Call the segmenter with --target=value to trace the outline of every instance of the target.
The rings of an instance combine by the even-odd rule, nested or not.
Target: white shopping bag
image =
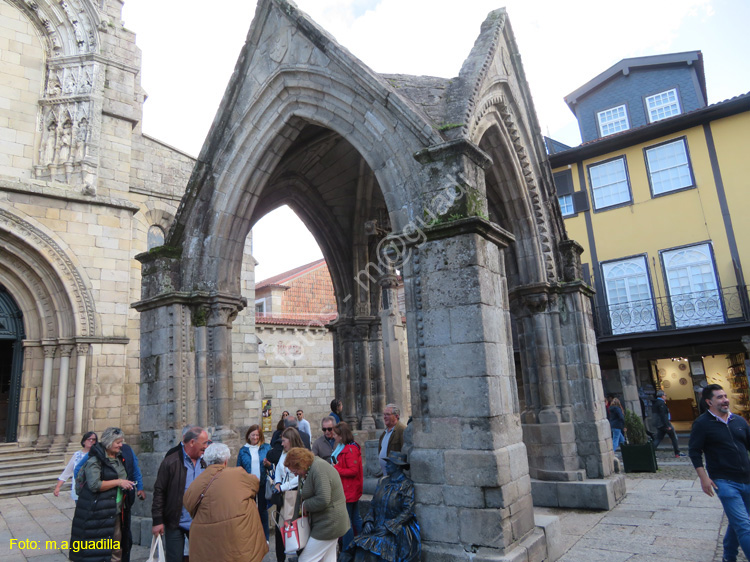
[[[152,540],[149,557],[147,562],[166,562],[166,558],[162,541],[161,535],[153,535]]]

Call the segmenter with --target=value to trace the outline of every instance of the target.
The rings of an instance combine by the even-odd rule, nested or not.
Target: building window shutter
[[[589,202],[588,197],[586,191],[573,192],[573,202],[575,213],[589,210]]]
[[[565,171],[556,173],[553,176],[558,196],[569,195],[573,193],[573,186],[572,173],[569,169]]]

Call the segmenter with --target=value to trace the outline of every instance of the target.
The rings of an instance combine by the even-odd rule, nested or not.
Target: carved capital
[[[237,307],[235,306],[224,304],[215,304],[211,306],[208,316],[208,320],[207,324],[209,327],[222,326],[230,327],[238,312]]]
[[[88,354],[89,349],[90,345],[86,343],[80,343],[76,345],[76,348],[78,356],[80,356]]]
[[[43,351],[45,359],[53,359],[55,355],[57,350],[57,346],[55,345],[43,345]]]
[[[67,344],[65,345],[61,345],[59,346],[60,352],[62,357],[70,357],[75,347],[76,346]]]
[[[392,273],[387,273],[380,277],[378,281],[379,285],[384,289],[396,289],[399,284],[399,280],[398,276]]]
[[[549,295],[545,293],[538,293],[534,294],[528,294],[523,296],[523,301],[526,307],[533,313],[539,313],[543,312],[547,309],[549,302]]]

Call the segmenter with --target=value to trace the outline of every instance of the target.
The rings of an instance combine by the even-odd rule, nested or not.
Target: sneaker
[[[688,456],[684,453],[677,453],[676,455],[675,453],[675,458],[685,457]]]

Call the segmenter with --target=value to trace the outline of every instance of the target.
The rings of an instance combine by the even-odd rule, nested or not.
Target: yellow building
[[[691,422],[697,414],[700,389],[708,383],[720,383],[731,397],[733,412],[750,415],[746,359],[750,344],[750,307],[743,270],[750,265],[750,223],[745,216],[750,205],[750,93],[707,107],[701,53],[695,52],[623,60],[565,98],[572,111],[577,115],[584,143],[572,149],[549,142],[551,164],[569,237],[583,244],[584,275],[597,292],[593,300],[599,352],[606,394],[622,395],[628,408],[639,410],[639,397],[649,403],[656,389],[665,389],[674,422]]]

